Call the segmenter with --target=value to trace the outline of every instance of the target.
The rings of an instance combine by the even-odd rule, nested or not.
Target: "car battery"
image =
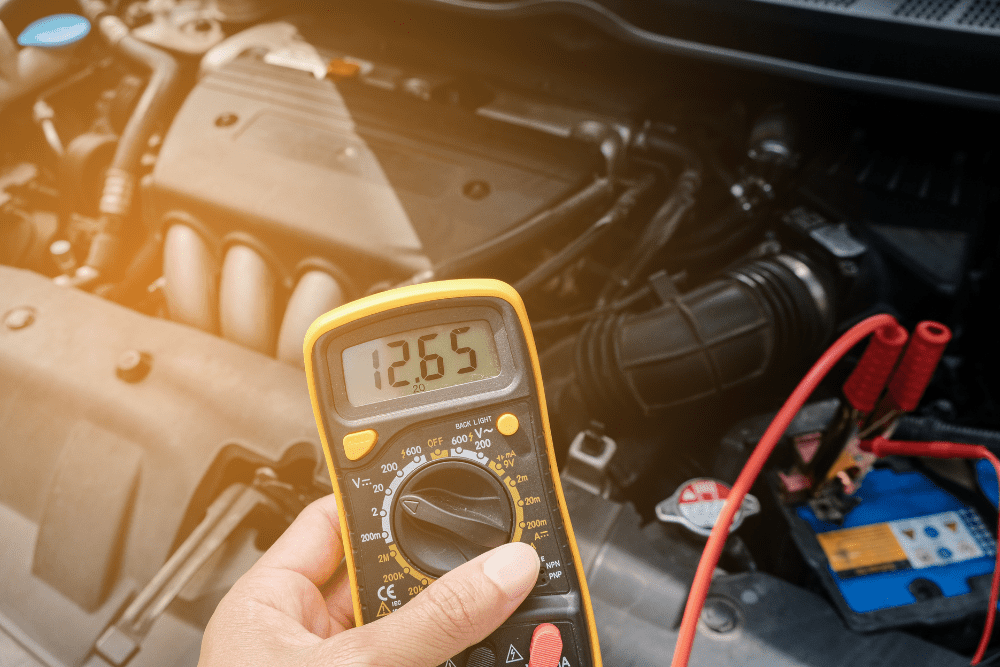
[[[982,459],[977,461],[975,467],[977,482],[981,492],[992,506],[997,509],[1000,504],[1000,488],[998,488],[998,481],[997,474],[992,465],[988,460]]]
[[[862,502],[848,512],[841,526],[818,519],[808,504],[782,506],[789,521],[793,539],[810,566],[816,571],[848,626],[861,632],[913,625],[947,623],[985,612],[996,553],[996,539],[987,529],[979,514],[920,472],[878,468],[870,472],[854,495]]]

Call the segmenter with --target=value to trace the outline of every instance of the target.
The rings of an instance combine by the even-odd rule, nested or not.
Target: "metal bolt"
[[[142,381],[148,374],[151,369],[152,357],[150,354],[134,350],[128,350],[121,355],[118,360],[116,366],[116,375],[125,382],[134,383]]]
[[[35,311],[29,307],[21,307],[11,310],[6,314],[4,322],[8,329],[17,330],[25,328],[31,325],[35,320]]]
[[[701,620],[708,629],[714,632],[722,634],[730,632],[736,629],[739,623],[739,618],[738,613],[734,606],[727,600],[720,598],[711,598],[705,602],[701,616]]]
[[[215,125],[220,128],[229,127],[237,123],[239,119],[238,115],[231,113],[225,113],[218,116],[215,120]]]
[[[463,187],[463,194],[467,197],[473,200],[481,200],[490,194],[491,188],[487,182],[480,180],[474,180],[466,183]]]
[[[277,474],[273,469],[266,467],[262,467],[255,470],[254,483],[260,485],[264,484],[268,482],[273,482],[279,479]]]
[[[71,243],[67,240],[61,239],[53,242],[50,246],[50,253],[57,267],[61,270],[63,274],[69,275],[73,273],[77,267],[77,261]]]
[[[575,126],[574,131],[579,137],[595,141],[599,140],[608,134],[609,130],[607,125],[598,121],[590,120],[583,120]]]
[[[414,77],[403,82],[402,87],[404,91],[414,96],[427,101],[431,99],[431,85],[428,81]]]
[[[842,275],[849,278],[857,276],[860,272],[858,265],[854,262],[849,260],[843,260],[839,262],[839,268]]]

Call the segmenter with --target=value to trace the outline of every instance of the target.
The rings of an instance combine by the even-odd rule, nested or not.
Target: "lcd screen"
[[[501,371],[499,357],[490,324],[485,319],[425,327],[371,340],[345,349],[342,354],[345,385],[349,401],[353,406],[361,406],[401,397],[477,381],[497,376]]]

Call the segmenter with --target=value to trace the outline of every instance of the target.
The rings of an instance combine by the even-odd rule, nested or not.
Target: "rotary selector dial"
[[[554,526],[542,469],[545,460],[532,450],[533,420],[527,404],[509,403],[502,407],[430,421],[385,438],[368,464],[339,477],[340,489],[345,493],[349,520],[353,522],[352,539],[355,563],[360,565],[357,577],[369,621],[393,612],[435,579],[492,548],[514,541],[523,541],[536,549],[544,566],[535,590],[549,595],[568,592],[570,584],[565,567],[567,561]]]
[[[510,496],[496,475],[473,461],[444,460],[430,463],[409,476],[401,486],[391,510],[392,524],[398,547],[409,562],[429,575],[437,577],[491,549],[509,542],[513,531],[513,512]]]

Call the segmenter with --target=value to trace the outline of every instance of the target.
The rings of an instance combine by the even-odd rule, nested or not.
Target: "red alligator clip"
[[[876,330],[860,360],[843,386],[843,393],[853,408],[863,413],[871,412],[875,407],[876,403],[884,388],[908,339],[908,333],[900,324],[885,324]]]
[[[917,325],[898,367],[889,382],[888,393],[895,409],[904,412],[909,412],[915,409],[931,379],[945,347],[951,338],[951,332],[944,324],[925,320]]]

